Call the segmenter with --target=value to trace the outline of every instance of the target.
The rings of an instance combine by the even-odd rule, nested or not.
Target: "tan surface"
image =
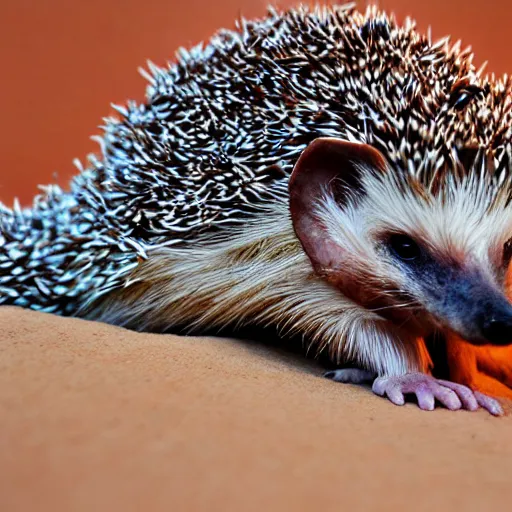
[[[361,388],[338,384],[319,378],[320,370],[314,364],[252,344],[222,339],[143,335],[95,323],[66,319],[9,308],[0,308],[0,511],[24,511],[206,511],[429,510],[507,510],[512,499],[512,416],[496,419],[483,412],[422,412],[412,405],[399,408]]]
[[[250,344],[224,340],[144,336],[106,326],[2,308],[0,312],[0,511],[185,510],[294,510],[475,510],[508,509],[512,498],[512,418],[494,419],[484,413],[421,412],[413,406],[398,408],[360,388],[340,385],[319,378],[320,369],[301,360]],[[53,182],[56,169],[62,185],[74,171],[70,161],[98,148],[88,138],[109,112],[109,102],[143,97],[144,83],[135,70],[149,58],[161,65],[179,45],[189,45],[209,36],[220,26],[229,26],[240,11],[249,17],[263,14],[267,2],[239,0],[173,2],[168,0],[90,0],[86,2],[20,0],[2,3],[0,10],[0,95],[0,199],[10,203],[15,194],[28,204],[39,183]],[[415,2],[408,0],[381,0],[379,5],[417,18],[422,29],[432,23],[435,37],[450,33],[474,45],[477,65],[489,58],[491,71],[510,71],[510,51],[503,38],[509,31],[511,4],[508,0],[490,0],[485,4],[463,0]]]

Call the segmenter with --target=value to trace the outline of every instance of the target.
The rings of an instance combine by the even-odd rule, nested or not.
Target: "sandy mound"
[[[361,388],[339,384],[320,378],[321,371],[313,364],[273,350],[234,340],[143,335],[96,323],[66,319],[6,307],[0,310],[0,510],[49,511],[152,510],[173,511],[362,510],[477,510],[506,509],[512,498],[512,416],[496,419],[483,412],[422,412],[412,405],[399,408]]]

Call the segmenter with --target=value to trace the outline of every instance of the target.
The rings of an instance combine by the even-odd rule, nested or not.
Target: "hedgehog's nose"
[[[489,343],[499,345],[505,345],[512,344],[512,315],[490,315],[484,319],[481,329],[483,335]]]

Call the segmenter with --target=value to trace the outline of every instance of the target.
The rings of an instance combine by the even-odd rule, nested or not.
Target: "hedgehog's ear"
[[[305,251],[311,260],[316,271],[339,268],[345,256],[340,253],[341,249],[328,235],[325,228],[318,219],[315,210],[326,194],[330,195],[342,206],[346,205],[348,193],[364,194],[360,170],[365,167],[380,170],[385,170],[385,160],[381,153],[369,145],[349,142],[334,138],[317,138],[303,152],[296,163],[289,181],[290,209],[294,229]]]

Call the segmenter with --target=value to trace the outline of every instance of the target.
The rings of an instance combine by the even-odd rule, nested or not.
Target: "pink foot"
[[[482,407],[494,415],[502,415],[503,411],[498,401],[462,385],[434,378],[428,375],[420,373],[412,373],[399,376],[379,377],[373,382],[372,391],[379,396],[387,396],[395,405],[402,405],[406,402],[404,395],[409,394],[416,395],[419,407],[423,410],[434,410],[436,400],[451,410],[465,409],[472,411]]]

